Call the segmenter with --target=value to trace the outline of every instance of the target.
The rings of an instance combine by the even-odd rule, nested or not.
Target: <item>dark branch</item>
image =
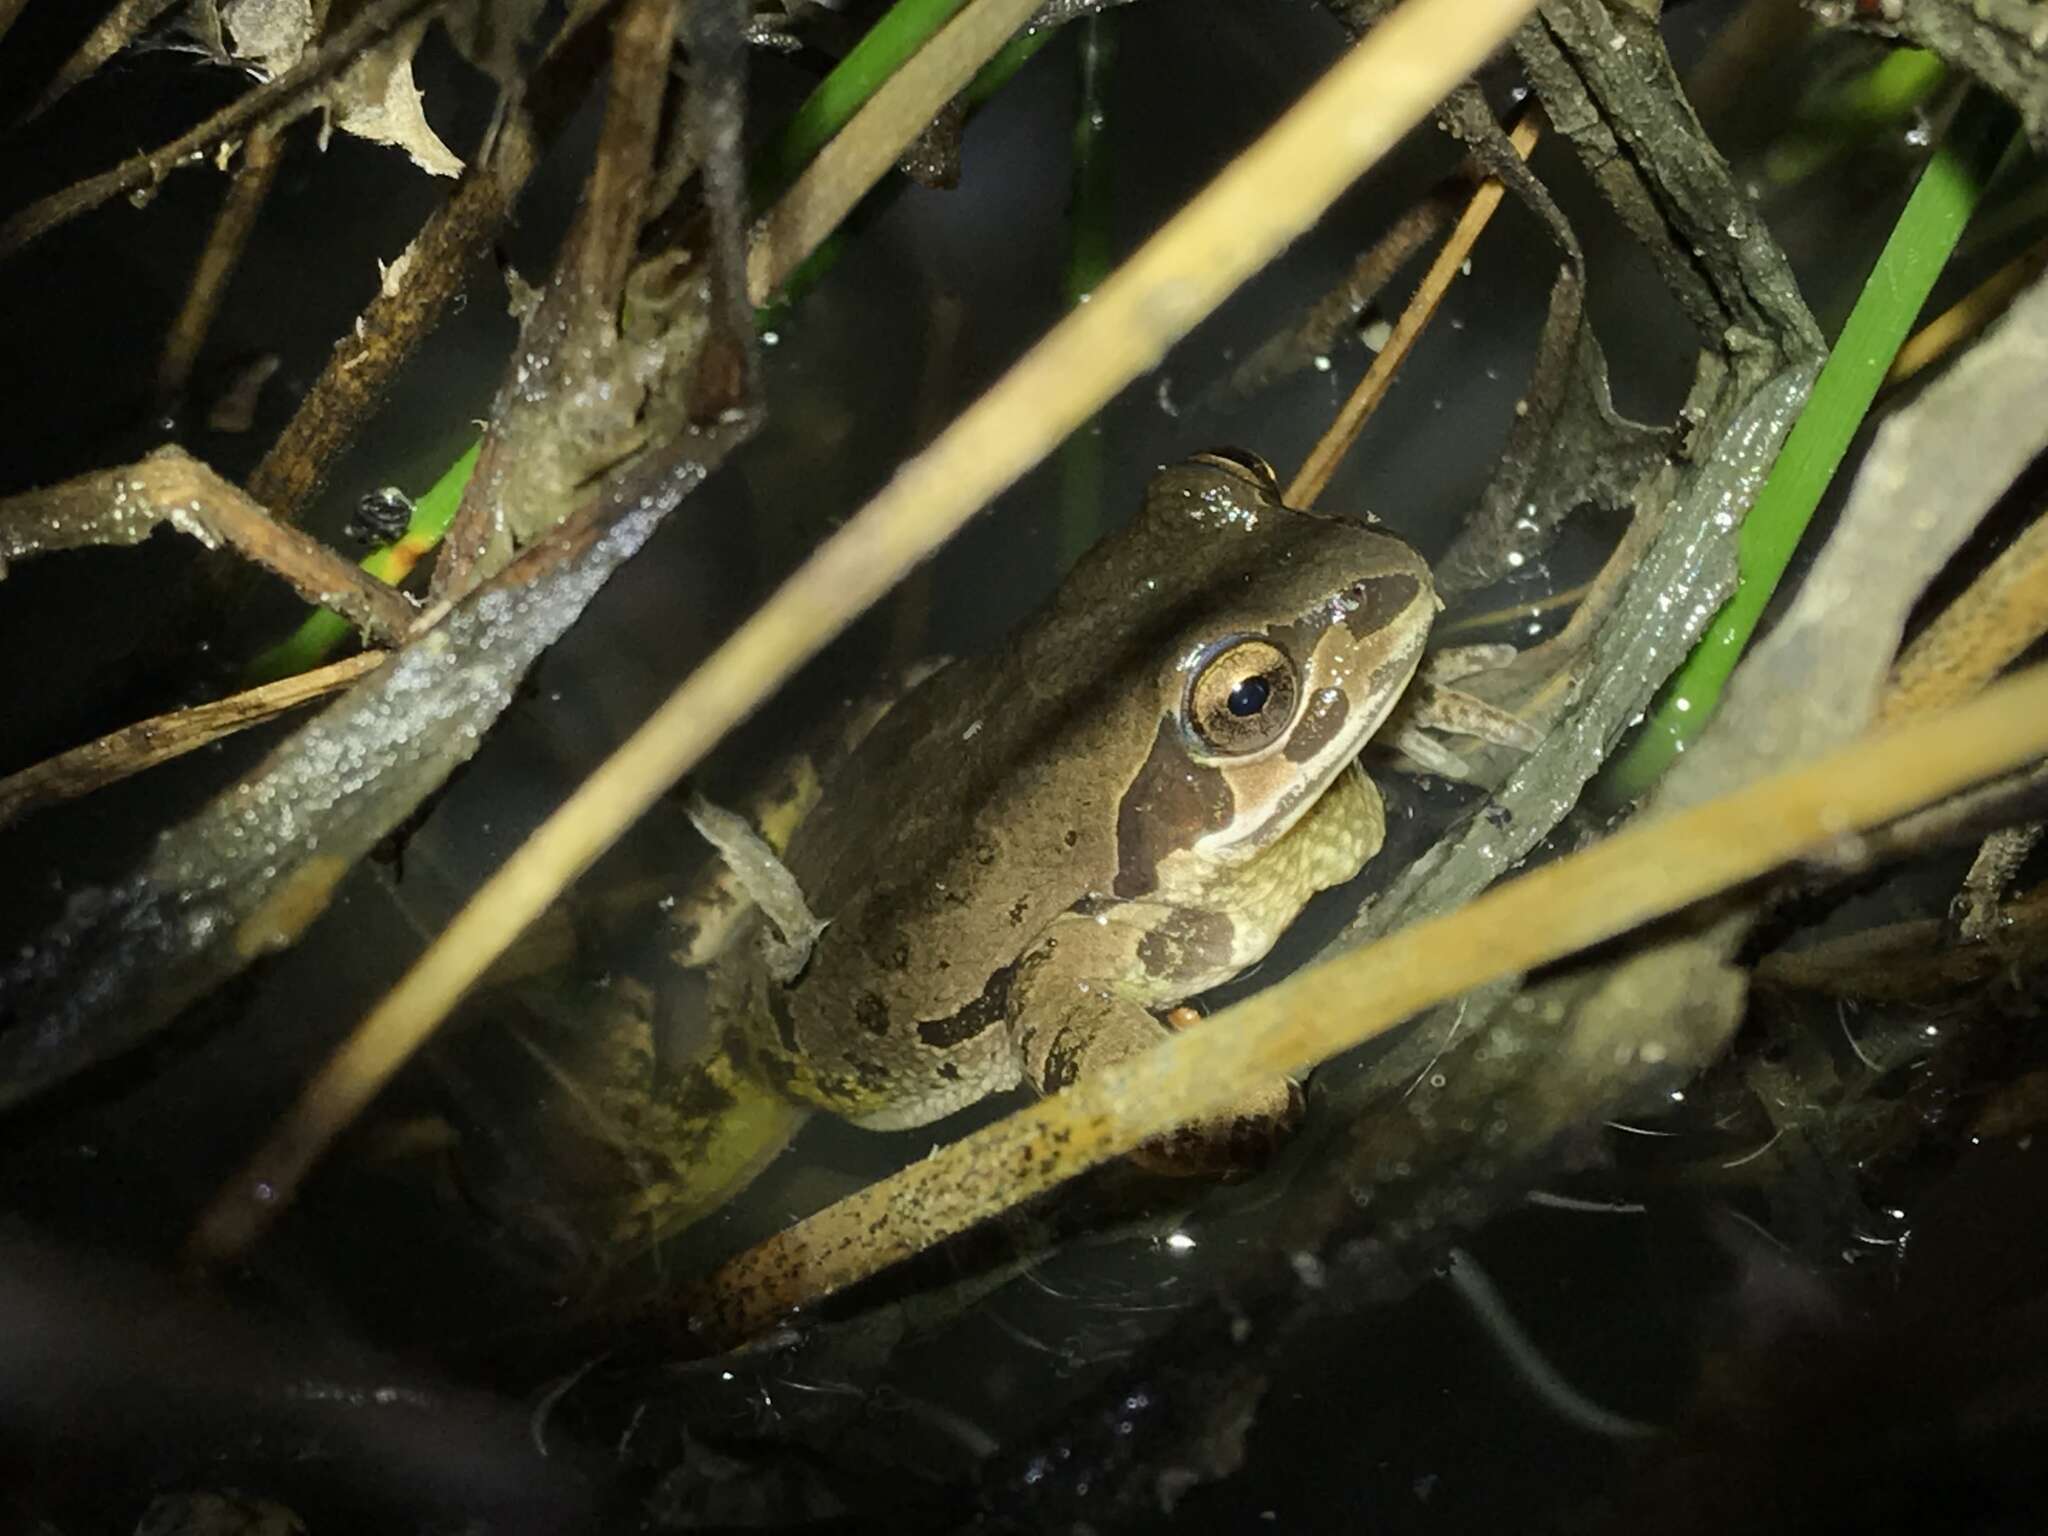
[[[185,134],[156,149],[135,156],[110,171],[82,180],[25,208],[0,225],[0,258],[118,196],[153,186],[182,166],[200,162],[213,147],[262,124],[275,128],[312,106],[319,91],[364,51],[417,16],[447,4],[450,0],[377,0],[351,24],[285,74],[253,90]]]
[[[212,547],[225,543],[246,558],[284,578],[306,599],[340,613],[373,639],[395,644],[409,632],[416,612],[408,600],[313,538],[275,521],[260,504],[176,447],[167,447],[135,464],[93,474],[0,501],[0,571],[10,559],[57,550],[140,543],[164,522]]]

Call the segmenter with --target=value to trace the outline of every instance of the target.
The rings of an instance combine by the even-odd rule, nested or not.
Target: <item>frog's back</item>
[[[1058,718],[1071,705],[1017,680],[999,657],[955,661],[898,703],[833,777],[819,810],[801,826],[788,852],[789,866],[827,926],[802,977],[767,1000],[779,1047],[807,1063],[816,1096],[871,1126],[922,1123],[1017,1082],[1018,1068],[1005,1026],[1005,993],[1011,969],[1053,919],[1090,893],[1091,873],[1114,868],[1116,804],[1125,784],[1094,771],[1107,721]]]

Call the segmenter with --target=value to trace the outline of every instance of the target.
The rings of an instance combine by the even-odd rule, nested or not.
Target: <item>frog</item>
[[[1044,1094],[1155,1044],[1174,1030],[1181,1005],[1259,963],[1315,893],[1353,879],[1384,843],[1384,802],[1358,757],[1415,677],[1438,605],[1428,566],[1409,544],[1365,522],[1288,508],[1269,465],[1247,453],[1203,452],[1155,474],[1133,519],[1082,557],[1051,600],[994,651],[941,666],[882,714],[835,770],[789,840],[783,861],[823,926],[793,976],[744,942],[716,962],[709,1006],[724,1035],[781,1096],[878,1131],[923,1126],[1025,1082]],[[1228,1109],[1141,1154],[1164,1170],[1227,1173],[1256,1165],[1301,1114],[1300,1088],[1286,1080],[1249,1084]]]
[[[992,651],[928,667],[892,702],[863,707],[828,771],[801,774],[801,806],[767,834],[806,910],[800,917],[747,904],[727,881],[719,899],[677,910],[677,985],[655,988],[602,1031],[608,1089],[578,1098],[639,1186],[613,1237],[672,1235],[725,1203],[816,1110],[878,1132],[922,1127],[1024,1084],[1048,1094],[1190,1027],[1187,1002],[1259,964],[1315,894],[1355,878],[1385,842],[1385,803],[1360,757],[1416,680],[1439,603],[1426,561],[1407,543],[1369,521],[1290,508],[1263,459],[1219,449],[1159,469],[1133,517],[1081,558],[1051,598]],[[1146,1144],[1135,1159],[1157,1173],[1234,1178],[1259,1167],[1302,1117],[1301,1086],[1283,1078],[1246,1084],[1223,1111]]]

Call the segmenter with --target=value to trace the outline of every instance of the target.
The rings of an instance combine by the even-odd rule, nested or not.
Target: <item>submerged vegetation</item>
[[[0,599],[17,659],[0,802],[8,955],[0,986],[5,1413],[23,1465],[7,1513],[46,1530],[1148,1529],[1162,1521],[1387,1528],[1990,1529],[2039,1505],[2048,1380],[2041,1183],[2023,1163],[2045,1114],[2048,532],[2038,460],[2048,445],[2048,67],[2035,5],[1695,6],[1666,19],[1617,0],[1329,0],[1219,63],[1253,33],[1194,0],[925,0],[751,9],[728,0],[0,0],[0,70],[14,87],[0,273],[21,336],[75,328],[75,348],[9,347],[28,422],[85,367],[111,370],[65,431],[15,435],[0,490]],[[1204,842],[1144,830],[1155,800],[1243,848],[1254,785],[1172,734],[1087,781],[1070,756],[1109,715],[1116,601],[1051,611],[1074,639],[980,698],[1049,732],[1017,747],[1015,720],[882,714],[963,606],[1007,617],[1056,579],[1025,532],[954,602],[927,561],[1024,484],[1064,569],[1102,532],[1141,409],[1180,459],[1264,428],[1299,465],[1211,454],[1212,482],[1355,518],[1363,441],[1478,333],[1513,402],[1448,389],[1468,463],[1428,462],[1436,521],[1388,519],[1427,553],[1444,612],[1421,668],[1362,576],[1319,619],[1383,661],[1297,697],[1273,631],[1241,623],[1217,652],[1279,654],[1213,703],[1226,733],[1271,708],[1328,724],[1268,755],[1305,769],[1352,709],[1377,708],[1367,872],[1310,910],[1321,951],[1076,1070],[1020,1023],[1059,943],[980,950],[964,910],[993,888],[1006,934],[1049,889],[1069,922],[1147,924],[1128,975],[1076,973],[1142,1022],[1172,968],[1206,986],[1245,970],[1257,881],[1171,886]],[[960,934],[959,1005],[915,1024],[942,1076],[991,1023],[1048,1095],[887,1139],[804,1114],[853,1091],[802,1059],[791,991],[854,936],[899,973]],[[1135,159],[1125,137],[1177,47],[1278,107],[1219,166]],[[1018,267],[950,287],[945,222],[1026,198],[1025,141],[1071,194],[1044,293],[1020,291],[1036,231],[1005,212]],[[1291,1136],[1239,1179],[1162,1178],[1164,1139],[1286,1078]],[[284,253],[328,179],[421,211],[374,277]],[[426,450],[393,450],[470,306],[517,324],[480,429],[452,396]],[[360,311],[296,368],[235,350],[262,283],[341,292]],[[1067,885],[1020,877],[1013,772],[1065,790]],[[902,373],[904,428],[865,458],[846,423]],[[1488,1276],[1548,1265],[1615,1309],[1538,1300]],[[1022,350],[969,388],[971,332],[1015,311]],[[156,360],[87,355],[106,314],[134,311]],[[1429,1359],[1450,1303],[1486,1343],[1462,1366]],[[926,878],[957,825],[987,878]],[[731,1024],[734,996],[763,999],[780,1056]],[[889,1035],[880,991],[847,991],[849,1029]],[[606,626],[622,591],[657,615],[635,641]],[[1558,1443],[1540,1488],[1503,1451]],[[847,871],[915,898],[858,906]],[[871,1107],[893,1069],[849,1055]],[[589,756],[520,736],[549,720]]]

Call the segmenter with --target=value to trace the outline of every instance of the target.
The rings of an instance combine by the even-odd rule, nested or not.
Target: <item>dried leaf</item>
[[[218,6],[219,23],[229,55],[236,61],[258,72],[263,79],[272,79],[294,67],[313,43],[315,27],[310,0],[226,0]]]
[[[424,117],[421,97],[412,77],[412,60],[426,29],[424,19],[397,32],[353,66],[337,82],[330,96],[336,124],[346,133],[403,149],[418,167],[434,175],[454,177],[461,173],[464,164],[437,136]]]

